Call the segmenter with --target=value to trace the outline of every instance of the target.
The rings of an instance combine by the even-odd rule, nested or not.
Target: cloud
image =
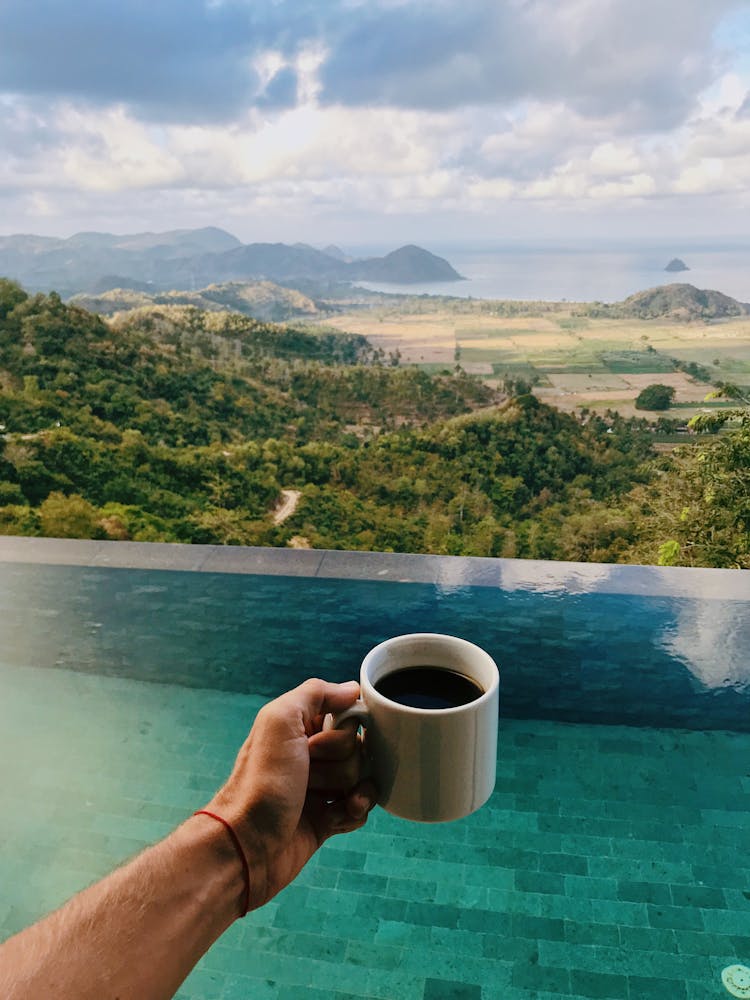
[[[657,5],[647,0],[565,0],[529,0],[525,3],[467,0],[461,3],[419,2],[399,6],[373,4],[342,21],[330,40],[330,54],[321,70],[322,100],[443,110],[474,104],[511,104],[520,100],[560,100],[584,116],[613,116],[632,129],[672,127],[686,117],[696,94],[712,80],[715,53],[706,42],[725,11],[737,5],[731,0],[661,0]]]
[[[618,115],[635,128],[672,126],[685,117],[697,92],[711,80],[716,53],[705,43],[725,12],[736,6],[736,0],[609,0],[460,0],[410,0],[406,3],[296,0],[230,0],[208,3],[198,0],[99,0],[94,4],[35,0],[32,17],[27,0],[5,0],[0,7],[0,91],[24,95],[48,95],[100,105],[124,104],[148,120],[180,122],[232,121],[252,107],[290,106],[296,98],[294,61],[310,47],[326,52],[320,66],[320,101],[325,104],[447,110],[470,105],[506,105],[521,100],[560,100],[584,116]],[[285,60],[272,81],[262,81],[256,69],[257,59],[271,49]]]
[[[111,219],[171,211],[189,224],[256,217],[407,217],[424,226],[436,215],[486,221],[510,206],[570,210],[724,196],[747,202],[750,171],[750,73],[729,42],[740,34],[715,31],[724,13],[739,6],[732,0],[432,0],[162,0],[101,0],[89,5],[42,0],[34,3],[0,2],[0,189],[23,229],[35,218],[84,216],[92,229]]]
[[[253,66],[253,58],[267,47],[270,38],[275,48],[295,54],[295,41],[281,19],[281,8],[272,3],[252,5],[236,2],[207,5],[199,0],[159,0],[158,4],[141,0],[98,0],[93,4],[69,3],[64,0],[36,0],[32,8],[23,0],[5,0],[0,7],[0,91],[26,95],[51,95],[96,105],[125,104],[149,120],[195,122],[233,119],[256,101],[269,101]],[[288,87],[288,78],[280,78],[272,92],[278,102],[282,85]]]

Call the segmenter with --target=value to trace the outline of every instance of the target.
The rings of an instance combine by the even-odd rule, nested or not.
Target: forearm
[[[65,906],[0,946],[0,995],[7,1000],[35,1000],[46,995],[61,1000],[165,1000],[172,997],[200,957],[239,914],[244,885],[241,863],[224,829],[210,817],[196,815],[157,845],[69,901]]]

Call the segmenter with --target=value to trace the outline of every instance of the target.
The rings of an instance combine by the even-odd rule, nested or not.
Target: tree
[[[95,508],[91,504],[78,494],[67,496],[60,492],[52,492],[40,506],[39,515],[43,534],[48,537],[79,538],[90,538],[101,537],[102,533]]]
[[[649,385],[643,389],[636,399],[635,406],[637,409],[648,410],[665,410],[669,408],[674,398],[675,392],[675,388],[659,383]]]
[[[28,298],[27,294],[17,282],[4,278],[0,278],[0,321],[4,320],[9,313],[19,304]]]

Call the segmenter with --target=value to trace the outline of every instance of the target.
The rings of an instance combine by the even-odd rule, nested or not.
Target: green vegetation
[[[665,410],[669,408],[675,396],[675,392],[674,388],[660,383],[654,383],[643,389],[636,398],[635,405],[636,409],[649,410]]]
[[[750,434],[742,389],[727,385],[721,390],[735,405],[703,415],[694,428],[708,430],[707,417],[723,424],[724,434],[659,457],[652,452],[653,430],[646,420],[583,412],[576,417],[543,405],[529,390],[534,367],[520,367],[502,380],[509,399],[452,365],[433,375],[371,348],[363,336],[264,323],[235,314],[204,312],[189,306],[148,307],[108,322],[53,295],[28,297],[15,283],[0,280],[0,532],[10,534],[241,544],[294,545],[561,559],[750,567]],[[272,517],[282,489],[301,490],[299,505],[281,524]]]

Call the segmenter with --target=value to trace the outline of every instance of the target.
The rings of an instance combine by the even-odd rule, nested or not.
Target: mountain
[[[460,280],[460,276],[447,261],[416,246],[403,247],[381,258],[350,260],[336,246],[320,250],[306,244],[260,243],[244,244],[225,230],[211,228],[125,235],[83,232],[66,239],[21,235],[0,237],[0,273],[35,291],[54,289],[66,298],[78,293],[100,293],[117,286],[157,292],[175,289],[193,289],[230,282],[265,281],[294,286],[294,281],[321,282],[383,281],[399,283]]]
[[[407,245],[382,257],[351,263],[358,280],[365,280],[375,282],[405,283],[437,282],[461,280],[461,277],[445,259],[437,256],[414,245]]]
[[[620,314],[643,319],[660,318],[669,318],[683,320],[703,320],[750,314],[750,305],[742,303],[720,292],[713,290],[701,290],[689,284],[675,283],[649,289],[630,296],[616,306]]]

